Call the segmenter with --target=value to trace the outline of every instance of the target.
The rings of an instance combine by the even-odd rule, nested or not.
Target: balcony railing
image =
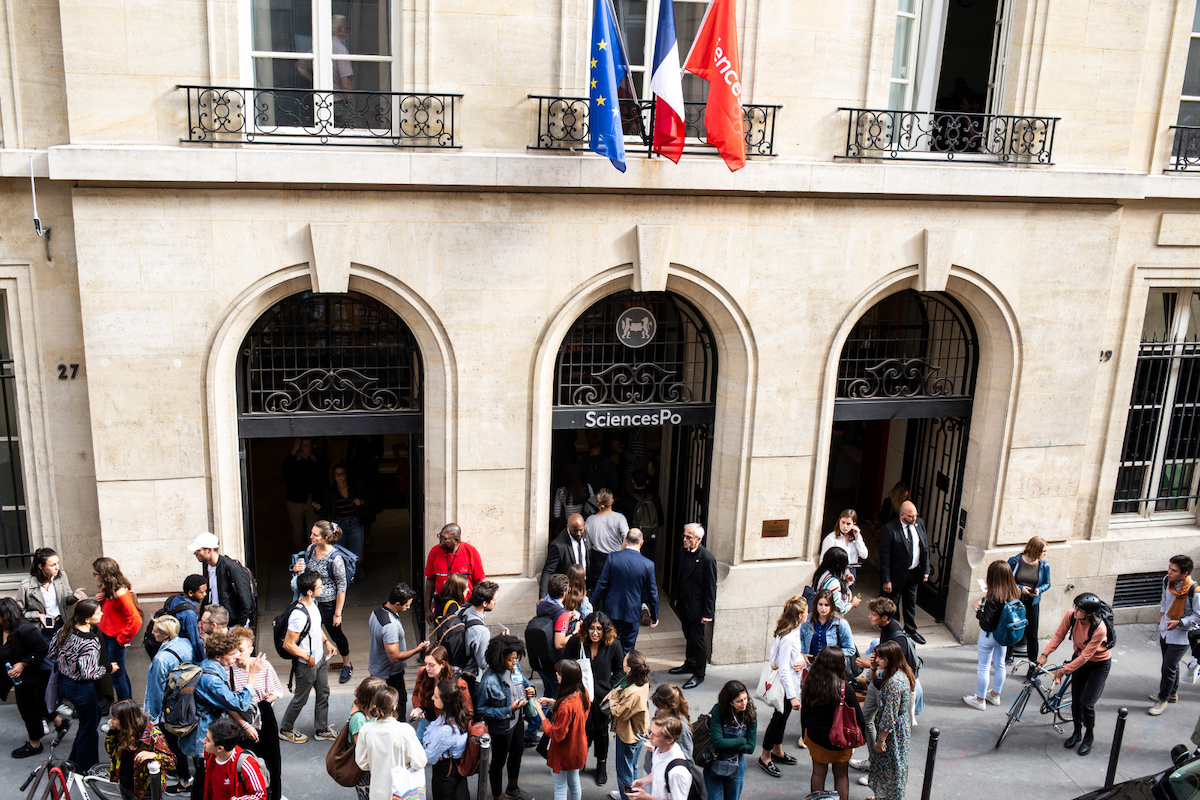
[[[345,90],[325,92],[308,89],[246,88],[181,85],[176,88],[187,91],[188,131],[183,141],[202,142],[369,145],[423,148],[456,148],[455,127],[456,102],[463,95]]]
[[[535,144],[528,148],[537,150],[574,150],[587,149],[589,141],[589,98],[529,95],[538,105],[538,126]],[[774,139],[776,115],[783,106],[764,104],[743,104],[743,122],[747,156],[775,156]],[[656,104],[654,100],[640,100],[620,99],[620,106],[627,153],[635,152],[634,148],[644,147],[647,155],[652,156],[653,135]],[[685,105],[685,128],[688,139],[705,146],[708,152],[716,153],[716,149],[708,148],[705,136],[704,117],[705,103],[688,101]]]
[[[877,109],[841,108],[850,114],[844,155],[838,157],[851,159],[882,158],[909,160],[1052,164],[1052,149],[1056,124],[1059,118],[955,112],[927,112]]]
[[[1165,171],[1174,172],[1200,172],[1200,127],[1192,126],[1170,126],[1174,133],[1174,140],[1172,150],[1172,159],[1171,166]]]

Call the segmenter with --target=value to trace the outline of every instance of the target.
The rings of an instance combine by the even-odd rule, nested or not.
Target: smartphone
[[[987,592],[987,587],[985,579],[981,578],[977,580],[980,591]]]

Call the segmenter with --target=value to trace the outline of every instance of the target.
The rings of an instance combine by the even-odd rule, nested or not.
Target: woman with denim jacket
[[[522,791],[518,785],[525,725],[526,707],[536,693],[520,669],[519,661],[526,651],[519,638],[509,635],[500,635],[490,640],[485,656],[488,666],[478,684],[476,703],[476,710],[487,725],[492,742],[492,756],[489,778],[494,800],[532,800],[532,796]],[[506,764],[508,768],[508,783],[505,791],[501,792],[501,780]]]
[[[739,681],[731,680],[720,691],[717,702],[710,712],[709,731],[717,760],[704,768],[703,774],[709,800],[739,800],[742,790],[746,767],[746,755],[754,753],[757,730],[757,722],[754,704],[749,698],[747,687]]]
[[[1027,543],[1022,553],[1009,558],[1007,563],[1012,572],[1021,593],[1020,598],[1025,609],[1027,624],[1024,636],[1027,658],[1033,660],[1038,652],[1038,629],[1041,596],[1051,587],[1049,563],[1044,558],[1047,547],[1047,540],[1035,535]],[[1009,648],[1007,662],[1012,664],[1014,648]]]

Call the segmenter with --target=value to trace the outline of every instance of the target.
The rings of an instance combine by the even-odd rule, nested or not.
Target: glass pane
[[[890,86],[888,109],[899,110],[907,110],[907,94],[908,84],[894,83]]]
[[[1190,313],[1186,340],[1190,342],[1196,342],[1200,336],[1200,293],[1190,292],[1189,309]]]
[[[895,42],[891,76],[896,79],[905,80],[909,79],[910,59],[913,19],[897,16]]]
[[[705,12],[706,4],[687,0],[674,0],[674,9],[677,39],[681,64],[685,60],[697,34]],[[705,103],[708,97],[709,83],[687,72],[683,77],[682,83],[685,103]]]
[[[19,451],[17,443],[0,442],[0,505],[7,506],[19,506],[24,505],[24,495],[23,491]]]
[[[628,58],[631,65],[645,65],[647,33],[647,0],[617,0],[615,7],[627,51]],[[680,42],[681,60],[683,57],[682,41]],[[639,97],[643,93],[639,87]],[[677,20],[677,39],[679,34]]]
[[[312,85],[312,60],[255,58],[255,91],[252,101],[254,127],[260,128],[312,126],[314,119]]]
[[[1200,2],[1197,2],[1196,9],[1194,13],[1193,32],[1200,33]]]
[[[332,63],[332,70],[334,89],[339,89],[384,92],[390,92],[391,62],[365,62],[334,59]]]
[[[1143,327],[1142,342],[1161,342],[1167,340],[1178,293],[1152,289],[1149,293]]]
[[[1180,109],[1177,124],[1181,126],[1200,126],[1200,102],[1188,101],[1180,102]]]
[[[899,0],[898,7],[898,11],[902,13],[915,14],[915,4],[916,0]]]
[[[24,554],[29,553],[29,546],[26,514],[24,510],[0,512],[0,545],[3,549],[3,554]],[[0,558],[0,570],[8,572],[16,572],[28,567],[28,558],[15,557],[13,558]]]
[[[1184,79],[1182,94],[1186,96],[1195,96],[1200,95],[1200,38],[1191,38],[1189,46],[1189,50]]]
[[[312,25],[313,17],[311,0],[251,0],[253,49],[260,51],[312,53]]]
[[[334,56],[347,54],[366,55],[391,55],[390,42],[390,12],[391,0],[333,0],[331,28],[333,38],[331,51]]]

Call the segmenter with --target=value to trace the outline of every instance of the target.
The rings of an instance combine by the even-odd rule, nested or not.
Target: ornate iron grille
[[[537,142],[528,149],[543,150],[564,150],[587,149],[589,141],[589,98],[528,95],[538,102]],[[774,156],[775,115],[782,106],[765,104],[743,104],[744,133],[747,156]],[[621,99],[620,106],[627,147],[644,147],[647,157],[655,157],[652,148],[656,103],[652,100]],[[716,154],[715,148],[708,148],[703,120],[705,104],[700,102],[685,103],[685,127],[687,137],[705,144],[705,152]]]
[[[850,113],[844,158],[889,158],[894,159],[952,161],[957,159],[1052,165],[1052,149],[1057,118],[953,112],[926,112],[878,109],[839,108]]]
[[[967,398],[973,395],[977,364],[975,335],[967,315],[946,296],[906,290],[882,300],[868,311],[855,326],[844,346],[839,363],[836,396],[840,400],[913,400],[941,398]]]
[[[188,132],[183,141],[249,143],[377,145],[422,148],[456,148],[455,129],[456,102],[462,94],[403,93],[341,90],[334,92],[319,92],[308,89],[247,88],[180,85],[187,92]]]
[[[669,293],[637,293],[625,291],[605,298],[592,306],[576,321],[560,347],[555,367],[555,407],[618,405],[711,403],[715,393],[716,355],[711,331],[699,313],[684,300]],[[617,334],[617,319],[628,308],[650,309],[657,320],[657,331],[648,345],[634,349],[620,343]]]
[[[290,297],[270,308],[249,332],[242,346],[240,408],[243,415],[295,415],[346,412],[390,412],[421,409],[420,365],[417,345],[409,330],[395,313],[373,298],[353,292],[343,295],[304,293]]]
[[[1174,138],[1172,150],[1172,166],[1166,171],[1197,171],[1200,167],[1200,127],[1190,126],[1170,126],[1174,133]]]
[[[950,574],[955,544],[959,526],[963,471],[965,467],[965,452],[968,434],[968,423],[962,418],[925,418],[909,420],[907,436],[914,442],[911,468],[906,471],[907,481],[913,492],[912,499],[925,523],[929,542],[930,573],[928,581],[920,586],[920,603],[939,621],[943,620],[950,587]]]

